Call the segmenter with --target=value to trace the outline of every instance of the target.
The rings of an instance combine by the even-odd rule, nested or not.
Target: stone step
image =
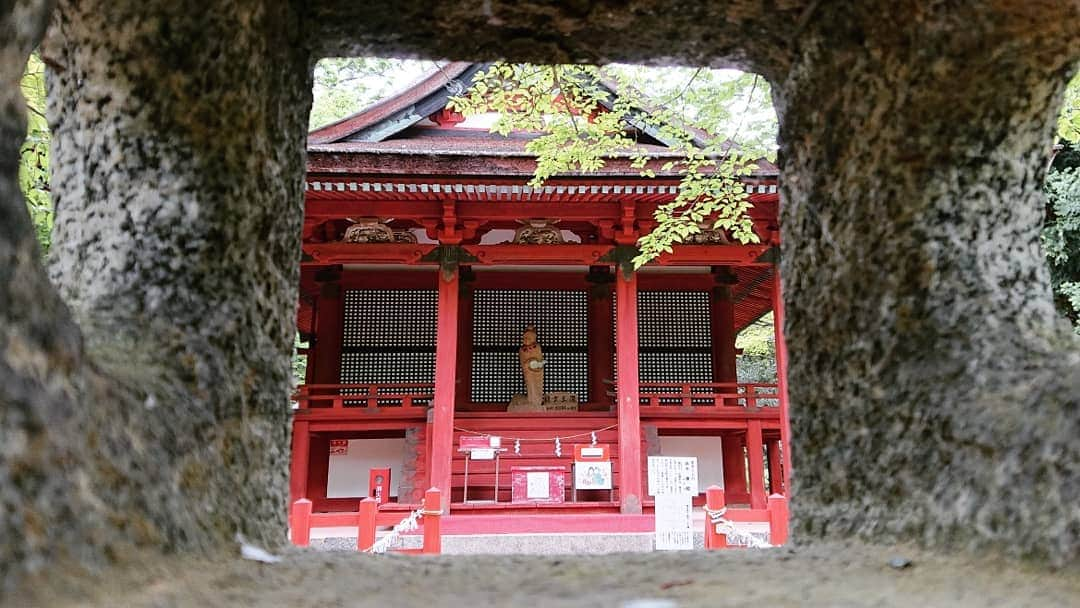
[[[649,552],[654,550],[654,534],[650,532],[628,532],[624,533],[520,533],[443,535],[442,540],[442,553],[448,555],[506,555],[510,554],[529,555],[565,555],[604,554],[634,552]],[[356,536],[327,536],[311,539],[311,547],[329,551],[356,551]],[[767,541],[768,527],[755,524],[739,524],[740,529]],[[403,535],[399,548],[420,549],[422,544],[422,536],[415,534]],[[696,549],[704,548],[704,533],[700,530],[694,533],[694,544]],[[380,537],[386,532],[380,531]]]

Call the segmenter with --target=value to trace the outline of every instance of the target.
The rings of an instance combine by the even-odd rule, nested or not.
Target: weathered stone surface
[[[501,58],[542,63],[608,63],[614,61],[649,63],[673,62],[692,65],[734,66],[764,73],[769,79],[782,77],[791,59],[797,31],[807,7],[817,3],[797,0],[721,0],[702,2],[695,0],[580,0],[553,2],[523,2],[515,0],[461,0],[435,3],[417,2],[314,0],[307,7],[315,55],[339,55],[392,54],[479,60]]]
[[[216,3],[212,10],[192,11],[190,6],[141,0],[137,2],[62,2],[46,51],[55,68],[50,88],[50,110],[57,119],[53,162],[57,215],[50,276],[82,325],[94,361],[137,396],[140,407],[116,410],[108,404],[87,404],[89,426],[108,430],[125,444],[105,454],[118,479],[117,492],[134,485],[130,509],[146,515],[166,546],[202,545],[242,532],[254,541],[272,545],[280,541],[285,515],[291,342],[295,331],[304,144],[311,85],[299,18],[291,6],[254,0]]]
[[[3,236],[0,247],[0,290],[4,294],[0,373],[4,457],[0,462],[3,538],[0,575],[67,555],[88,563],[114,554],[126,543],[209,550],[229,544],[237,532],[267,546],[282,542],[286,507],[290,365],[299,256],[304,138],[310,94],[310,65],[293,8],[270,2],[226,2],[200,12],[170,2],[66,2],[59,9],[43,54],[51,65],[50,112],[55,118],[53,194],[57,213],[51,276],[82,327],[82,337],[42,272],[27,214],[10,178],[23,125],[10,98],[4,104]],[[13,83],[37,37],[21,7],[0,17],[20,27],[21,47],[4,50],[4,83]]]
[[[978,546],[1063,562],[1080,558],[1080,353],[1053,309],[1039,236],[1044,205],[1041,189],[1060,96],[1080,52],[1077,5],[1049,3],[945,9],[917,3],[883,4],[864,9],[820,6],[800,39],[800,52],[788,76],[774,88],[782,119],[783,273],[787,310],[795,492],[795,536],[801,539],[857,533],[875,539],[911,539],[937,546]]]
[[[57,126],[54,188],[59,209],[51,274],[83,331],[44,278],[26,212],[15,188],[13,162],[24,122],[13,84],[40,32],[46,4],[28,1],[0,5],[0,345],[0,535],[0,577],[64,555],[91,563],[131,542],[180,549],[221,547],[237,530],[266,545],[283,538],[288,413],[286,399],[298,253],[304,132],[312,52],[364,51],[557,61],[623,59],[741,65],[762,72],[772,83],[782,121],[784,277],[788,315],[796,494],[792,505],[798,539],[860,534],[873,538],[910,538],[930,545],[992,547],[1059,562],[1076,561],[1080,548],[1077,348],[1055,324],[1037,239],[1043,167],[1062,88],[1079,56],[1080,6],[1056,0],[951,4],[912,1],[863,3],[638,1],[626,3],[384,2],[220,0],[197,11],[165,0],[63,3],[44,53],[56,69],[50,99]]]
[[[29,1],[4,4],[0,16],[0,539],[0,589],[5,587],[12,569],[33,569],[43,567],[56,547],[70,538],[65,530],[53,527],[59,521],[72,520],[85,504],[86,483],[69,466],[82,442],[71,422],[77,413],[78,395],[84,387],[80,373],[83,362],[79,332],[41,270],[40,253],[16,179],[18,150],[26,134],[24,101],[18,84],[29,54],[42,35],[51,5],[48,1]]]

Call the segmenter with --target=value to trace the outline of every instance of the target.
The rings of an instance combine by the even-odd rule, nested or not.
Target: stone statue
[[[519,359],[526,387],[526,400],[529,406],[540,409],[543,403],[543,386],[544,372],[543,368],[546,363],[543,357],[542,348],[537,342],[537,335],[534,326],[528,326],[522,336],[522,345],[519,349]]]

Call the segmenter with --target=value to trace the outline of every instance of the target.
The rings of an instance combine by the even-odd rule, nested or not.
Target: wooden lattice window
[[[340,382],[347,384],[434,383],[437,310],[437,290],[346,290],[344,296],[344,322]]]
[[[588,402],[587,317],[587,295],[584,291],[479,290],[474,295],[473,343],[471,400],[476,403],[508,403],[514,394],[524,394],[524,386],[517,353],[524,328],[531,324],[537,328],[538,338],[548,362],[545,368],[545,392],[570,392],[576,394],[581,402]]]
[[[705,291],[638,291],[638,304],[639,378],[641,382],[712,382],[711,329],[709,315],[709,293]]]

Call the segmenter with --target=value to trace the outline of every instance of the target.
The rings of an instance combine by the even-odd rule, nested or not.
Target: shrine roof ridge
[[[348,157],[366,157],[370,159],[354,163],[357,169],[370,169],[379,162],[374,160],[381,156],[401,162],[403,157],[413,157],[409,163],[423,157],[429,162],[442,157],[452,164],[455,159],[505,159],[512,162],[531,161],[537,156],[527,150],[528,142],[540,134],[517,134],[507,137],[481,129],[424,125],[425,119],[445,109],[451,97],[465,93],[477,73],[489,67],[490,63],[453,62],[437,68],[403,91],[336,122],[309,132],[307,148],[309,155],[333,155],[339,162]],[[604,157],[610,160],[629,161],[644,151],[659,162],[684,157],[684,153],[671,149],[662,132],[631,115],[624,121],[655,143],[638,143],[632,148],[614,151]],[[687,133],[694,145],[705,148],[709,135],[701,129],[681,121],[675,126]],[[610,109],[620,95],[619,86],[611,79],[602,79],[597,83],[610,95],[603,104]],[[757,167],[753,174],[759,177],[778,175],[777,166],[765,158],[752,160]],[[628,166],[608,173],[622,175],[641,172]],[[502,174],[525,168],[503,166],[493,173]],[[329,170],[329,162],[322,162],[308,169]],[[646,104],[638,110],[645,115],[656,110]],[[728,140],[722,147],[726,150],[736,146]],[[523,172],[532,173],[535,167],[529,167]]]

